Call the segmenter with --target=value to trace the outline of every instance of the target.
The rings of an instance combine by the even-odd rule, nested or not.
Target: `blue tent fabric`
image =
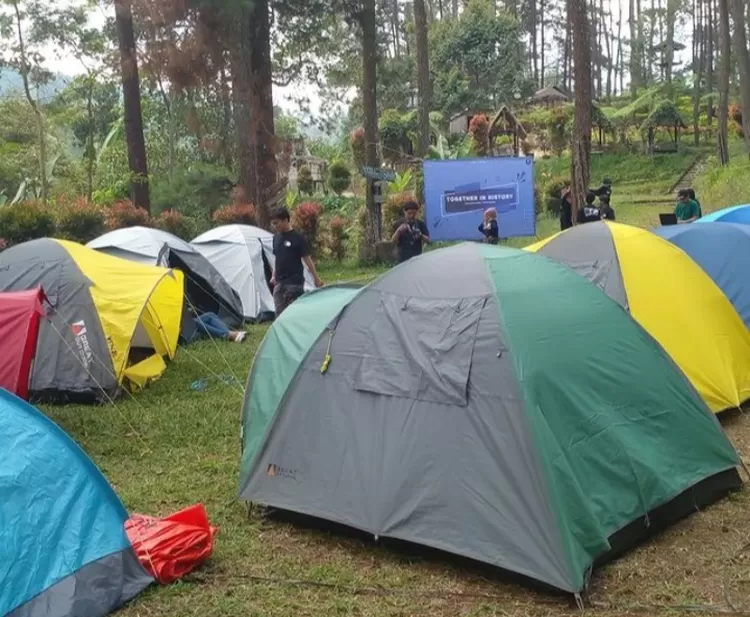
[[[704,216],[696,222],[704,223],[713,222],[720,222],[750,224],[750,203],[743,205],[738,205],[713,212]]]
[[[750,329],[750,282],[747,277],[750,270],[750,226],[736,223],[714,222],[709,224],[664,226],[653,230],[656,234],[668,240],[686,252],[710,277],[725,294],[745,323]]]
[[[0,552],[0,616],[25,617],[102,617],[135,596],[153,581],[139,563],[124,529],[128,514],[112,488],[91,460],[64,431],[32,406],[0,388]]]

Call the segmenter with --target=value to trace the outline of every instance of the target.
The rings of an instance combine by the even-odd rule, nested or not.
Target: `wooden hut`
[[[688,127],[674,103],[670,100],[664,99],[655,106],[643,123],[641,129],[646,134],[647,140],[647,150],[649,154],[660,153],[674,153],[679,151],[679,140],[680,130]],[[656,133],[660,129],[666,129],[671,137],[670,142],[657,144],[655,142]]]
[[[499,154],[498,150],[495,144],[496,137],[503,135],[507,135],[512,137],[512,148],[515,156],[519,155],[521,141],[525,140],[527,136],[527,132],[521,123],[507,106],[503,106],[498,111],[493,118],[490,124],[489,132],[490,152],[491,156]]]
[[[549,107],[554,107],[566,104],[572,100],[569,94],[564,91],[563,89],[556,86],[548,86],[537,91],[531,98],[530,102],[534,105],[543,105]]]

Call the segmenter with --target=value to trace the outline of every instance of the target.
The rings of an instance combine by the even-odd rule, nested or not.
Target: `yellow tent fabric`
[[[613,272],[600,272],[594,277],[591,264],[602,263],[602,244],[595,238],[602,229],[610,234],[614,259],[607,262],[607,268],[619,269],[630,313],[665,349],[714,412],[738,407],[750,397],[750,332],[730,302],[719,288],[691,258],[675,245],[646,230],[617,223],[586,223],[525,248],[559,259],[588,276],[607,289],[603,279],[617,275]],[[588,274],[580,269],[584,263]]]
[[[134,385],[141,387],[148,381],[158,378],[163,372],[166,366],[163,361],[146,359],[129,368],[129,358],[132,342],[139,325],[143,327],[155,351],[155,357],[173,358],[177,349],[184,298],[184,275],[179,271],[145,265],[106,255],[73,242],[56,240],[69,254],[81,271],[92,283],[90,292],[98,313],[108,344],[116,376],[120,383],[124,377],[132,378]]]

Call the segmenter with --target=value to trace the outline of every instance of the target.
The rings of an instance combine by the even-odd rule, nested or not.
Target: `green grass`
[[[201,501],[219,530],[214,554],[204,567],[173,586],[153,587],[121,611],[123,617],[189,616],[210,617],[273,617],[346,615],[373,617],[419,616],[560,615],[578,614],[568,601],[529,591],[484,570],[455,564],[448,556],[428,558],[383,549],[374,543],[263,520],[255,512],[249,515],[236,499],[240,450],[239,423],[244,385],[256,350],[268,326],[254,326],[245,344],[202,342],[182,349],[164,377],[141,393],[104,407],[72,406],[43,408],[88,452],[114,486],[130,511],[162,516]],[[661,540],[652,543],[596,574],[592,600],[615,607],[600,611],[610,617],[627,614],[634,605],[653,607],[647,613],[656,614],[677,603],[722,605],[722,577],[738,576],[745,570],[728,560],[724,545],[745,545],[750,523],[746,523],[747,493],[677,527]],[[382,268],[346,264],[321,263],[320,272],[325,282],[354,281],[365,283],[382,272]],[[647,227],[656,224],[658,207],[624,205],[616,177],[616,184],[615,203],[619,220]],[[557,231],[558,221],[544,218],[539,221],[538,238]],[[750,433],[741,417],[734,428],[739,443],[750,443]],[[209,380],[205,391],[190,389],[199,378]],[[629,165],[622,164],[622,179],[632,177]],[[532,242],[533,238],[513,240],[515,247]],[[237,378],[237,383],[227,383],[229,374]],[[733,590],[735,601],[742,589]]]
[[[617,153],[605,153],[592,156],[591,167],[591,184],[597,186],[606,176],[612,180],[614,189],[613,202],[620,204],[632,202],[660,202],[671,197],[668,193],[681,176],[698,157],[705,154],[707,150],[684,147],[680,153],[649,156]],[[570,156],[536,160],[535,171],[538,182],[546,178],[562,176],[570,177]]]

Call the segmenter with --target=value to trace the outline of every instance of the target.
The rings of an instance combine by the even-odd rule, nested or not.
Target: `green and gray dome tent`
[[[496,566],[570,593],[583,591],[593,566],[617,555],[653,532],[740,487],[737,455],[711,412],[663,350],[615,301],[571,270],[540,255],[490,245],[466,244],[428,253],[393,269],[363,289],[334,288],[309,294],[293,305],[271,328],[258,353],[250,377],[243,412],[243,453],[239,494],[240,499],[341,524],[375,535],[426,545]]]

